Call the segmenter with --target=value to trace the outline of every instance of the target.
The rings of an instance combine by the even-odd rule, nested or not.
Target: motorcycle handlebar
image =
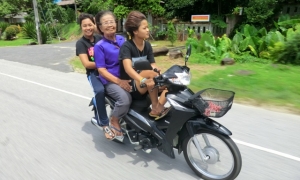
[[[154,68],[153,71],[157,73],[158,73],[159,76],[153,78],[153,79],[155,83],[155,87],[158,86],[159,86],[158,83],[157,78],[163,79],[162,78],[160,74],[160,71],[156,68]],[[140,84],[140,86],[141,88],[145,88],[147,86],[145,85],[147,84],[144,83]]]
[[[153,78],[155,84],[154,87],[158,87],[162,85],[160,84],[163,83],[165,81],[161,75],[157,76]],[[141,89],[142,88],[145,88],[147,85],[144,83],[140,84]]]

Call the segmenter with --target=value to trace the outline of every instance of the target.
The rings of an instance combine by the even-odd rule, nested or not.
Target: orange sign
[[[194,22],[209,22],[210,20],[210,15],[192,15],[191,17],[191,21]]]

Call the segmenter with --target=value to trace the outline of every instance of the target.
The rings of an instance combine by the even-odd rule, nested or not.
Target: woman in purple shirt
[[[95,62],[100,75],[99,77],[103,84],[105,88],[107,94],[111,97],[116,100],[115,107],[112,112],[110,120],[110,127],[114,134],[114,138],[122,142],[124,137],[120,127],[119,120],[121,118],[128,112],[131,102],[131,96],[129,92],[131,91],[131,87],[128,80],[120,80],[119,62],[118,58],[119,52],[121,46],[125,41],[124,37],[116,35],[116,19],[114,14],[110,11],[101,11],[95,16],[97,28],[104,38],[101,40],[94,46]]]

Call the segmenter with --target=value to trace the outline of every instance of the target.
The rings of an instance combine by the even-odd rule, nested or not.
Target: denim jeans
[[[95,70],[96,72],[92,73],[89,74],[88,77],[89,82],[93,89],[95,95],[93,99],[93,102],[95,106],[95,118],[97,119],[98,125],[103,126],[107,126],[109,125],[109,121],[106,110],[105,101],[105,89],[102,83],[98,77],[97,78],[97,70]]]

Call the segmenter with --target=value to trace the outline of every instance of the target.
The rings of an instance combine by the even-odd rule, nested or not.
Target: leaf
[[[241,33],[239,32],[237,32],[234,36],[232,42],[232,44],[236,44],[238,47],[240,43],[243,39],[243,37]]]
[[[258,32],[259,35],[260,33],[261,37],[262,37],[267,35],[267,31],[265,27],[261,28]]]
[[[250,45],[248,45],[249,48],[253,54],[257,57],[258,57],[258,55],[254,47]]]
[[[289,28],[287,31],[286,35],[286,39],[287,41],[292,40],[296,33],[293,29],[294,28]]]
[[[255,47],[255,43],[254,43],[252,38],[250,37],[248,37],[244,39],[241,43],[239,47],[240,51],[245,51],[248,47],[250,45],[253,47]]]

